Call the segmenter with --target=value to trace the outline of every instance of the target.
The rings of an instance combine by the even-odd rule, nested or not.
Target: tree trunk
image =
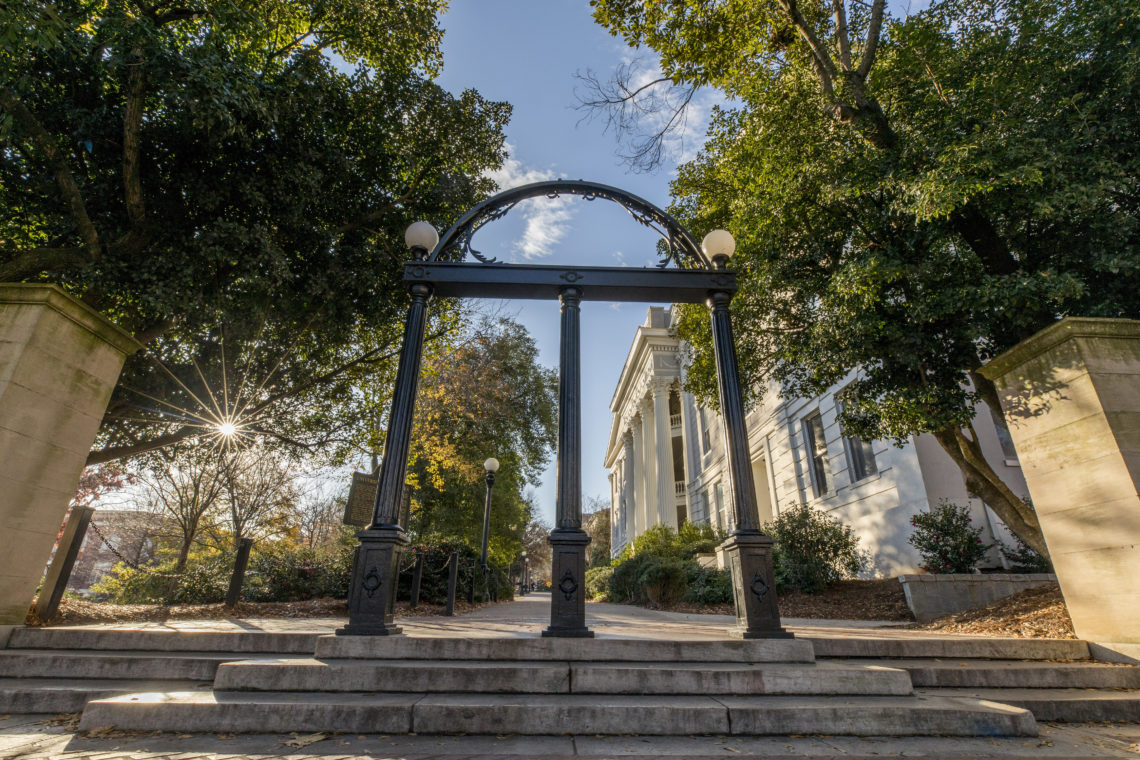
[[[176,564],[175,569],[175,573],[179,573],[182,572],[188,560],[188,553],[193,539],[193,535],[184,537]]]
[[[970,430],[972,437],[967,435],[965,430],[958,428],[949,428],[932,434],[964,474],[967,489],[992,509],[1011,531],[1025,543],[1044,557],[1049,558],[1049,553],[1037,517],[1031,505],[1020,498],[1004,483],[981,453],[974,431]]]

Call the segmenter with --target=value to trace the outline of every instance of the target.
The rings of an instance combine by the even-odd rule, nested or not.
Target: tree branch
[[[780,4],[788,15],[793,24],[807,43],[812,51],[815,62],[826,92],[830,95],[833,91],[833,82],[838,77],[838,73],[830,54],[811,28],[799,10],[797,0],[779,0]]]
[[[123,154],[122,165],[126,211],[131,228],[122,241],[126,247],[138,249],[146,238],[146,216],[141,177],[141,151],[139,134],[144,110],[145,82],[144,60],[141,48],[136,47],[132,52],[130,61],[127,66],[127,81],[123,125]]]
[[[885,4],[886,0],[874,0],[871,10],[871,15],[867,35],[867,43],[857,71],[860,77],[866,78],[869,74],[876,56]]]
[[[86,466],[101,464],[163,448],[179,442],[191,436],[202,432],[199,427],[184,426],[175,431],[149,440],[119,446],[115,446],[90,452],[86,461]]]
[[[0,87],[0,104],[28,134],[33,144],[42,152],[53,172],[61,194],[67,203],[71,214],[76,223],[86,251],[86,264],[98,260],[102,252],[98,234],[87,212],[80,190],[55,141],[31,111],[21,102],[14,91],[7,87]],[[75,251],[85,249],[71,249]]]
[[[834,17],[836,24],[836,35],[840,57],[840,64],[843,71],[851,71],[851,48],[845,8],[845,0],[833,0]]]

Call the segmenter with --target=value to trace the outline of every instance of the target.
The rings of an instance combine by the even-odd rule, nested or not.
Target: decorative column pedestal
[[[354,557],[348,603],[350,622],[336,631],[336,635],[393,635],[402,633],[402,628],[394,624],[394,614],[399,568],[404,549],[410,542],[400,527],[368,528],[355,534],[360,542]]]
[[[1140,662],[1140,495],[1140,321],[1119,319],[1067,318],[1039,332],[988,363],[980,372],[995,383],[1032,500],[1077,636],[1090,642],[1095,657],[1116,659],[1108,650]]]
[[[0,284],[0,625],[22,625],[58,534],[126,357],[139,347],[133,337],[54,285],[41,284]]]
[[[733,637],[748,639],[767,638],[794,638],[792,634],[781,627],[775,591],[772,555],[773,539],[762,532],[732,534],[721,546],[725,554],[726,563],[733,580],[734,603],[737,620],[737,626],[728,630]]]
[[[585,599],[584,586],[586,546],[591,542],[590,536],[581,530],[556,530],[551,532],[548,541],[552,548],[552,582],[551,625],[542,631],[542,637],[590,638],[595,634],[585,626]]]

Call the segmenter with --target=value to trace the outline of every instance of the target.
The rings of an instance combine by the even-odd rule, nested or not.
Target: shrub
[[[618,562],[613,568],[613,573],[610,580],[610,600],[614,602],[627,603],[641,603],[645,601],[645,594],[640,584],[639,577],[642,567],[653,555],[640,554]]]
[[[610,582],[614,573],[614,567],[595,567],[587,569],[585,577],[585,586],[587,597],[596,601],[608,601],[610,592]]]
[[[852,529],[822,511],[806,504],[785,510],[775,519],[764,526],[766,532],[776,540],[773,556],[777,590],[798,589],[806,593],[816,593],[838,580],[855,575],[864,569],[868,562],[868,555],[859,548],[859,540]]]
[[[687,574],[686,589],[682,597],[683,601],[701,606],[732,603],[733,595],[731,575],[729,571],[712,568],[706,568],[695,562],[686,562],[686,568]]]
[[[1040,554],[1021,540],[1018,536],[1014,535],[1015,547],[1010,547],[998,538],[998,548],[1002,555],[1011,564],[1010,571],[1018,573],[1053,573],[1053,568],[1049,559]]]
[[[424,560],[420,591],[420,601],[424,603],[445,604],[447,595],[448,565],[451,553],[456,550],[459,554],[459,562],[456,597],[466,599],[467,590],[473,581],[477,581],[476,594],[482,595],[481,570],[477,567],[479,554],[462,542],[451,540],[436,540],[429,543],[420,543],[409,547],[405,552],[398,584],[398,600],[410,599],[415,557],[422,555]],[[504,582],[497,570],[493,569],[489,583],[494,583],[497,578],[499,585],[499,599],[510,598],[512,592],[509,582]]]
[[[651,527],[634,539],[632,554],[636,556],[681,557],[681,544],[675,531],[669,526],[660,524]]]
[[[686,590],[688,573],[686,571],[687,562],[676,557],[646,556],[636,579],[647,599],[656,604],[667,604],[677,600]]]
[[[198,551],[191,554],[181,573],[175,574],[176,558],[170,554],[162,556],[158,562],[138,568],[119,562],[97,583],[90,588],[95,601],[123,604],[192,604],[215,603],[224,600],[232,570],[232,558]]]
[[[981,529],[972,527],[968,508],[944,501],[929,512],[913,515],[911,522],[915,529],[908,541],[918,550],[924,562],[923,569],[931,573],[971,573],[992,546],[983,543],[981,539]]]

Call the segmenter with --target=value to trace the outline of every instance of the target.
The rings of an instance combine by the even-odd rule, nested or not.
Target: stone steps
[[[1052,662],[1009,660],[945,659],[828,659],[827,663],[853,665],[860,663],[905,670],[909,675],[915,687],[964,688],[974,687],[991,688],[1055,689],[1140,689],[1140,667],[1127,665],[1092,662]]]
[[[312,655],[320,634],[312,633],[225,631],[190,631],[68,628],[16,628],[11,633],[6,649],[44,649],[178,652],[215,652],[230,655],[237,653],[297,654]]]
[[[196,681],[104,679],[8,678],[0,678],[0,714],[21,713],[43,713],[52,714],[81,712],[91,700],[102,699],[130,693],[161,691],[209,690],[212,683]]]
[[[1018,660],[1084,660],[1090,657],[1088,645],[1085,641],[1057,639],[1029,639],[970,637],[877,638],[871,632],[865,636],[833,637],[805,637],[801,640],[812,642],[815,658],[873,658],[878,659],[923,658]]]
[[[235,655],[218,652],[157,652],[104,650],[99,651],[27,650],[0,650],[0,678],[118,679],[150,679],[212,681],[220,664],[235,659]]]
[[[668,662],[667,667],[645,662],[597,662],[413,660],[312,660],[242,661],[221,664],[214,685],[219,690],[358,692],[489,693],[680,695],[790,694],[811,695],[911,695],[911,681],[904,670],[863,664],[762,664],[699,662]]]
[[[1008,688],[964,689],[922,689],[915,692],[923,697],[979,699],[1023,708],[1032,712],[1036,720],[1044,722],[1079,723],[1092,721],[1099,722],[1140,722],[1140,690],[1098,690],[1063,688],[1040,689]]]
[[[211,692],[153,692],[92,701],[82,715],[81,730],[106,725],[135,730],[259,732],[327,730],[358,733],[594,735],[633,734],[671,736],[702,734],[768,735],[805,734],[856,735],[1037,736],[1036,722],[1027,710],[963,697],[797,697],[775,696],[737,697],[590,695],[391,694],[215,691]]]

